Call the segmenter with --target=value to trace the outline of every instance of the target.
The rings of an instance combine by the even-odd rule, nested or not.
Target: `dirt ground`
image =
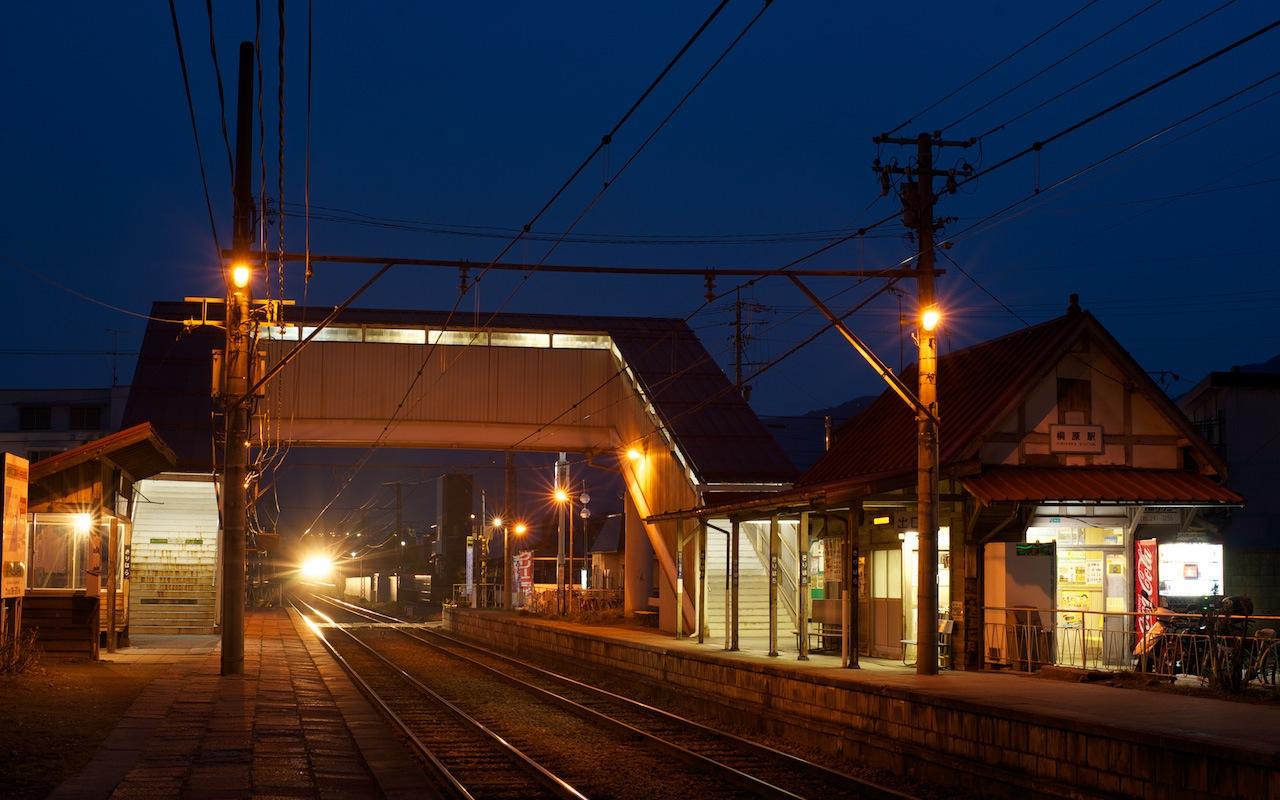
[[[0,785],[4,798],[44,798],[60,783],[77,772],[90,760],[96,750],[148,683],[169,667],[162,665],[76,661],[45,661],[20,675],[0,675]]]

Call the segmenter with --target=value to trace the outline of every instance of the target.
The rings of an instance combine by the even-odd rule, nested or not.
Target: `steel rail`
[[[755,755],[781,762],[788,767],[815,775],[819,779],[844,785],[867,796],[890,798],[894,800],[910,800],[912,796],[804,759],[731,733],[726,732],[647,704],[452,637],[431,629],[409,623],[410,627],[396,627],[392,629],[427,646],[480,667],[503,680],[516,684],[588,718],[598,720],[645,739],[697,765],[713,765],[715,769],[728,772],[735,782],[749,790],[763,793],[767,796],[800,797],[790,791],[643,730],[544,688],[527,682],[461,654],[449,650],[415,633],[422,632],[445,640],[456,646],[476,651],[584,692],[674,724],[730,743]],[[350,614],[370,620],[405,625],[404,620],[333,598],[316,595],[319,599],[338,607]]]
[[[300,602],[318,615],[328,620],[331,625],[329,629],[339,631],[385,665],[396,675],[422,694],[429,697],[467,725],[494,743],[528,769],[534,777],[556,796],[568,800],[588,800],[585,796],[566,781],[555,775],[504,738],[428,687],[423,683],[347,630],[322,611],[309,603],[296,600],[292,602]],[[350,671],[351,666],[324,636],[319,636],[330,653],[338,657],[340,663]],[[319,595],[312,596],[322,599],[329,599]],[[433,756],[433,762],[439,763]]]
[[[445,787],[451,796],[463,800],[476,800],[465,787],[414,732],[410,727],[386,702],[320,632],[319,627],[308,618],[296,604],[300,602],[318,615],[333,620],[310,604],[290,598],[290,604],[303,620],[311,628],[327,651],[340,665],[360,690],[386,718],[396,725],[407,738],[417,752],[424,758],[435,773],[435,777],[445,783]]]

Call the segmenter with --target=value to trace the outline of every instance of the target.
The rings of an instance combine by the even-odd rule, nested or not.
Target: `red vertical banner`
[[[1140,639],[1156,620],[1153,614],[1159,603],[1158,586],[1157,540],[1153,539],[1135,540],[1135,580],[1136,622],[1138,635]]]
[[[519,591],[527,598],[532,591],[534,586],[533,573],[534,556],[533,551],[525,550],[516,553],[516,571]]]

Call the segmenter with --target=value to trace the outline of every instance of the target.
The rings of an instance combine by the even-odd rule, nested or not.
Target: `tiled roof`
[[[796,476],[790,461],[688,326],[677,319],[503,313],[488,323],[490,329],[608,333],[642,385],[659,414],[702,481],[721,483],[788,482]],[[126,423],[149,420],[172,442],[183,468],[209,470],[211,446],[210,352],[222,347],[223,335],[217,328],[200,328],[179,337],[176,325],[149,321],[125,413]],[[348,309],[337,323],[413,327],[443,326],[450,316],[447,312],[373,309]],[[166,319],[183,319],[200,315],[199,303],[156,302],[151,316]],[[284,309],[288,320],[320,320],[332,309],[292,307]],[[223,312],[221,303],[210,303],[209,315],[219,319]],[[451,327],[467,327],[471,314],[462,322],[455,315]]]
[[[1181,470],[1138,469],[1118,467],[1069,468],[996,466],[984,468],[980,475],[964,478],[964,488],[984,503],[1007,501],[1053,502],[1058,501],[1168,505],[1184,503],[1203,505],[1209,504],[1236,505],[1244,503],[1241,496],[1203,475]]]
[[[1010,404],[1024,392],[1036,373],[1052,368],[1057,354],[1092,317],[1086,313],[1070,314],[939,358],[938,409],[940,421],[940,463],[944,465],[963,459],[974,440],[999,419]],[[807,486],[852,478],[894,474],[915,470],[917,456],[915,415],[898,396],[886,390],[869,408],[840,430],[832,449],[802,476],[797,485]],[[903,382],[914,389],[918,380],[914,363],[901,374]]]

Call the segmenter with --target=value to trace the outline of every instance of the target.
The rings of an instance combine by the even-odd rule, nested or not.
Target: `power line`
[[[1279,18],[1245,36],[1215,51],[1108,106],[1083,118],[1043,139],[1037,141],[991,166],[977,171],[972,176],[958,181],[957,187],[967,185],[1032,153],[1040,153],[1044,147],[1105,117],[1117,110],[1235,50],[1270,32],[1280,26]]]
[[[520,230],[501,250],[476,279],[476,283],[514,247],[517,242],[528,232],[601,151],[611,143],[613,137],[661,82],[728,4],[728,0],[722,0],[653,80],[588,155]],[[375,441],[355,467],[329,503],[336,501],[382,442],[416,386],[441,339],[437,339],[430,347],[418,370],[391,416]],[[447,330],[468,288],[466,284],[448,314],[443,327]],[[313,528],[326,511],[322,509],[306,530]]]
[[[953,235],[945,237],[943,241],[953,243],[967,234],[970,235],[981,226],[1006,214],[1010,211],[1046,192],[1072,181],[1104,164],[1149,142],[1201,115],[1234,99],[1280,76],[1279,70],[1198,110],[1189,114],[1153,133],[1146,135],[1107,155],[1042,188],[1038,187],[1030,193],[985,216]]]
[[[952,122],[940,128],[938,132],[943,132],[974,116],[1015,91],[1025,86],[1126,25],[1161,4],[1165,0],[1152,0],[1154,1],[1069,53],[1036,72],[982,104],[959,117]]]
[[[234,163],[229,137],[226,115],[224,88],[217,51],[214,23],[213,0],[205,0],[208,23],[210,52],[215,75],[220,115],[221,133],[225,148],[228,166],[228,181],[234,173]]]
[[[174,0],[169,0],[168,4],[172,23],[189,118],[194,140],[208,218],[215,250],[215,263],[221,263],[221,249],[215,217],[213,210],[196,117],[184,49]],[[107,307],[130,314],[134,313],[108,305]],[[227,278],[224,274],[224,283]]]
[[[0,257],[1,264],[28,274],[47,284],[87,302],[136,318],[168,324],[185,325],[185,321],[160,318],[117,306],[70,287],[47,275],[10,259]]]
[[[999,131],[1050,104],[1145,53],[1204,21],[1237,2],[1237,0],[1229,0],[1222,4],[1126,56],[1052,96],[1000,123],[977,137],[980,140]]]
[[[1097,0],[1090,0],[1073,12],[996,62],[972,77],[945,95],[909,117],[889,131],[884,132],[881,136],[890,136],[915,121],[916,118],[926,113],[962,91],[1029,48],[1089,8],[1096,4]]]

